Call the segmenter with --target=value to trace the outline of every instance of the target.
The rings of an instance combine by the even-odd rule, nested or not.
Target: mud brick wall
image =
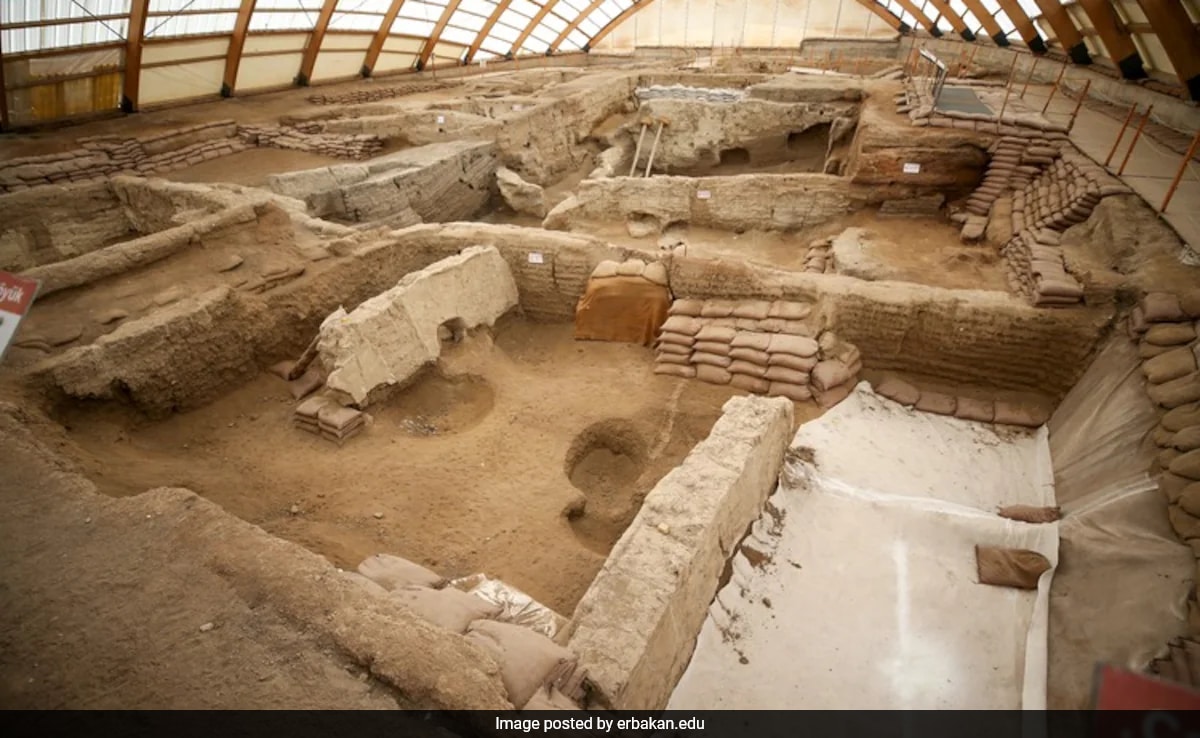
[[[445,89],[460,86],[462,81],[452,81],[448,82],[418,82],[388,87],[374,87],[341,94],[331,95],[318,94],[310,96],[306,99],[312,104],[325,106],[332,105],[354,105],[375,102],[425,92]]]
[[[1096,344],[1105,317],[1092,310],[1044,311],[996,293],[944,289],[898,282],[868,282],[844,276],[786,272],[751,265],[675,257],[670,266],[670,283],[675,296],[702,299],[774,299],[808,303],[825,316],[822,325],[859,349],[866,368],[912,373],[953,384],[973,385],[1062,396],[1074,384]]]
[[[66,187],[57,185],[0,196],[0,270],[18,272],[85,254],[138,233],[108,182],[96,182]]]
[[[104,136],[79,139],[81,148],[62,153],[12,159],[0,164],[0,192],[16,192],[40,186],[102,179],[120,174],[141,175],[160,174],[225,156],[256,146],[269,146],[321,153],[333,157],[355,159],[369,157],[383,148],[383,140],[372,134],[347,135],[327,134],[286,127],[239,127],[233,120],[222,120],[135,138]]]

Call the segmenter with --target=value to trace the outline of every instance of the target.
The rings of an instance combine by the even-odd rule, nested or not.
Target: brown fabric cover
[[[977,570],[980,583],[985,584],[1031,590],[1036,589],[1038,580],[1042,573],[1051,568],[1050,562],[1042,554],[1028,550],[983,546],[976,546]]]
[[[665,287],[653,284],[638,277],[615,277],[609,279],[589,281],[586,291],[578,303],[575,318],[575,338],[579,340],[593,340],[630,343],[651,346],[666,320],[671,303],[669,290]]]
[[[439,588],[445,585],[446,579],[434,572],[420,565],[401,557],[387,554],[377,554],[362,560],[357,569],[358,573],[388,590],[394,590],[410,585],[434,588]]]
[[[999,511],[999,515],[1005,518],[1018,521],[1038,524],[1054,522],[1061,519],[1061,507],[1042,507],[1026,505],[1012,505],[1003,507]]]
[[[696,377],[696,367],[692,366],[685,366],[673,364],[657,364],[654,369],[655,374],[682,378],[688,379]]]
[[[468,627],[473,621],[493,618],[500,614],[501,607],[482,598],[451,587],[436,589],[410,585],[398,589],[392,592],[392,597],[406,607],[430,623],[460,634],[465,633]]]
[[[571,652],[542,635],[523,626],[486,620],[478,620],[470,624],[465,637],[490,653],[495,658],[501,669],[501,677],[511,702],[515,705],[526,705],[540,688],[544,687],[554,671],[561,663],[578,660]]]

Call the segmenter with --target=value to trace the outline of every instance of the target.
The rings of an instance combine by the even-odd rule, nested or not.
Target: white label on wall
[[[918,163],[905,163],[903,166],[903,172],[906,174],[919,174],[921,170],[921,165]]]
[[[707,200],[711,199],[712,195],[710,191],[706,190],[701,190],[697,192],[697,198],[703,200]]]
[[[443,115],[438,115],[437,118],[437,125],[441,125],[445,123],[445,116]]]
[[[534,264],[544,264],[544,255],[540,252],[532,252],[528,254],[528,259],[529,263]]]
[[[519,111],[523,109],[523,105],[519,104],[514,104],[511,108],[515,111]]]

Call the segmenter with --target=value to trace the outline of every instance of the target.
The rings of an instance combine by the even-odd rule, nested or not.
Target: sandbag
[[[819,352],[819,346],[817,341],[806,337],[778,334],[772,335],[767,351],[772,354],[781,353],[806,358],[814,356]]]
[[[1158,483],[1159,488],[1167,498],[1169,503],[1176,503],[1188,486],[1194,483],[1191,479],[1165,472],[1159,476]]]
[[[920,389],[909,383],[896,377],[889,376],[882,379],[875,388],[876,393],[899,404],[910,407],[916,404],[920,397]]]
[[[1002,517],[1013,520],[1035,524],[1041,524],[1055,522],[1061,519],[1061,507],[1043,507],[1027,505],[1012,505],[1000,508],[998,514]]]
[[[997,400],[994,404],[994,413],[993,422],[997,424],[1011,425],[1029,428],[1038,428],[1049,419],[1049,413],[1043,409],[1029,407],[1001,400]]]
[[[1146,332],[1143,338],[1146,342],[1160,346],[1171,346],[1187,344],[1196,338],[1196,331],[1193,323],[1160,323],[1152,325]]]
[[[1147,294],[1141,304],[1143,314],[1146,321],[1152,323],[1184,321],[1188,317],[1182,308],[1179,298],[1174,294],[1159,292]]]
[[[673,332],[662,332],[658,338],[658,345],[671,344],[682,346],[690,349],[694,344],[696,339],[692,336]]]
[[[707,300],[704,304],[699,315],[706,318],[728,318],[732,317],[734,308],[737,303],[727,300]]]
[[[1160,384],[1178,378],[1195,371],[1197,367],[1196,358],[1191,349],[1185,346],[1168,350],[1145,361],[1142,365],[1142,369],[1148,381],[1154,384]]]
[[[1147,393],[1151,400],[1164,408],[1171,409],[1200,400],[1200,372],[1194,372],[1182,377],[1161,384],[1148,386]]]
[[[620,263],[617,267],[616,271],[618,276],[635,277],[642,277],[645,269],[645,263],[640,260],[633,259]]]
[[[769,318],[777,318],[787,320],[802,320],[808,317],[811,313],[811,306],[801,303],[782,301],[777,301],[770,304],[767,316]]]
[[[431,570],[404,558],[388,554],[376,554],[363,560],[357,568],[358,573],[390,591],[407,586],[422,586],[436,589],[444,586],[447,580]]]
[[[1171,473],[1183,477],[1196,481],[1200,481],[1200,450],[1193,450],[1178,455],[1170,463],[1168,468]]]
[[[391,593],[391,597],[418,615],[432,624],[460,634],[465,633],[468,627],[473,621],[493,618],[502,612],[500,606],[452,587],[437,589],[410,585],[396,589]]]
[[[771,303],[766,301],[745,301],[738,304],[733,310],[733,317],[754,320],[762,320],[767,319]]]
[[[591,279],[602,279],[614,277],[618,275],[618,271],[619,263],[611,260],[602,260],[596,267],[591,274]]]
[[[656,357],[656,361],[660,363],[666,364],[687,365],[691,365],[691,353],[684,354],[668,353],[659,353]]]
[[[928,391],[922,391],[921,396],[915,404],[917,410],[943,415],[953,415],[957,405],[957,398],[953,396],[938,392]]]
[[[854,383],[846,383],[846,384],[834,387],[824,390],[820,390],[813,392],[819,406],[825,409],[831,408],[843,400],[850,395],[854,388]]]
[[[698,340],[693,346],[694,351],[714,354],[724,356],[728,356],[731,350],[729,344],[725,342],[705,341]]]
[[[731,348],[728,355],[735,360],[747,361],[765,367],[769,361],[769,355],[767,352],[748,348]]]
[[[1181,309],[1188,317],[1195,319],[1200,318],[1200,289],[1193,289],[1180,294],[1178,298]]]
[[[785,397],[797,402],[803,402],[810,401],[813,396],[810,387],[803,385],[796,385],[783,382],[771,382],[768,392],[769,395]]]
[[[660,342],[657,347],[658,355],[671,354],[675,355],[690,356],[693,350],[689,347],[673,343],[664,343]]]
[[[569,651],[548,638],[522,626],[485,620],[478,620],[470,624],[465,637],[492,655],[500,666],[501,678],[511,702],[515,705],[526,705],[540,688],[544,687],[551,675],[560,664],[577,661],[576,657]]]
[[[1036,590],[1040,576],[1051,568],[1050,560],[1036,551],[985,546],[976,546],[977,570],[980,583],[989,585],[1011,587],[1028,590]]]
[[[696,372],[695,377],[700,380],[711,384],[722,385],[729,384],[732,378],[732,374],[727,369],[720,367],[707,364],[699,364],[695,366]]]
[[[662,332],[672,332],[695,337],[704,325],[700,319],[688,316],[678,315],[672,315],[663,323]]]
[[[1200,482],[1194,482],[1184,487],[1178,498],[1178,503],[1183,510],[1194,517],[1200,517]]]
[[[848,383],[853,380],[853,375],[845,364],[838,360],[820,361],[812,371],[811,382],[817,390],[828,390]]]
[[[767,368],[760,365],[742,360],[733,360],[727,369],[732,373],[736,375],[742,375],[757,378],[761,378],[767,375],[768,371]]]
[[[686,379],[690,379],[696,377],[696,367],[691,365],[687,366],[661,363],[655,365],[653,371],[655,374],[675,377]]]
[[[807,373],[811,372],[818,362],[817,356],[813,356],[805,358],[788,354],[779,353],[775,354],[769,354],[768,365],[773,366],[778,366]]]
[[[708,365],[721,368],[728,368],[733,361],[729,357],[718,354],[703,352],[696,352],[692,354],[691,363],[698,365]]]
[[[666,265],[660,262],[647,263],[642,274],[643,279],[647,280],[654,284],[661,286],[669,286],[669,275]]]
[[[781,366],[776,365],[767,367],[762,376],[773,381],[781,382],[793,385],[809,385],[811,380],[809,373],[791,369]]]
[[[693,299],[678,299],[674,301],[669,309],[669,315],[675,316],[700,317],[705,301]]]
[[[1180,431],[1191,426],[1200,425],[1200,403],[1191,403],[1173,408],[1166,413],[1161,420],[1162,426],[1168,430],[1174,432]]]
[[[1167,443],[1171,447],[1184,452],[1191,451],[1200,448],[1200,426],[1191,426],[1171,435]]]
[[[704,325],[696,334],[697,341],[702,341],[723,343],[729,346],[737,334],[736,328],[711,325]]]
[[[739,331],[730,342],[732,348],[743,348],[766,352],[773,335],[765,333],[747,332]]]
[[[750,375],[734,373],[730,381],[730,385],[744,391],[759,394],[765,394],[769,391],[770,383],[768,380]]]
[[[959,397],[956,404],[955,416],[961,419],[989,423],[993,422],[995,409],[993,402],[986,400],[980,400],[964,397]]]

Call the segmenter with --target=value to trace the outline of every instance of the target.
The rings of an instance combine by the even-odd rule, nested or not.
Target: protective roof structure
[[[3,0],[0,4],[0,53],[5,59],[49,57],[80,49],[111,49],[121,54],[123,107],[136,109],[143,51],[160,42],[227,39],[227,46],[189,62],[224,64],[222,92],[230,95],[237,86],[239,65],[247,48],[247,38],[258,39],[271,34],[305,34],[295,50],[300,62],[298,71],[290,71],[302,85],[311,78],[319,56],[356,54],[352,69],[368,77],[390,52],[388,70],[462,64],[500,58],[588,51],[619,25],[655,0]],[[1037,53],[1063,52],[1078,64],[1107,60],[1128,79],[1138,79],[1155,72],[1160,81],[1180,80],[1194,99],[1200,99],[1200,0],[857,0],[901,33],[955,34],[969,42],[1022,45]],[[331,44],[321,49],[328,36],[362,37],[362,49]],[[762,0],[767,3],[788,3],[796,0]]]

